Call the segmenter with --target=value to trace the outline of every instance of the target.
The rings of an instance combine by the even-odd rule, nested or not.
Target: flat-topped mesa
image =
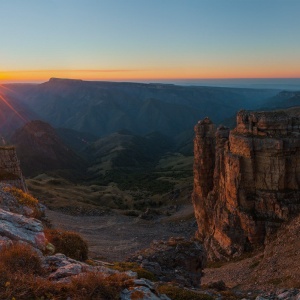
[[[300,121],[299,116],[293,114],[292,112],[284,111],[252,112],[243,110],[238,112],[237,117],[237,126],[234,131],[239,134],[249,134],[259,136],[283,136],[296,134],[300,134]]]
[[[279,112],[239,112],[237,116],[237,128],[231,131],[227,128],[221,126],[216,130],[214,124],[208,119],[201,121],[195,126],[194,152],[194,189],[192,197],[198,226],[197,236],[204,243],[210,260],[225,259],[264,244],[265,239],[278,228],[283,222],[288,220],[295,214],[300,211],[300,136],[299,132],[300,117],[290,111]]]
[[[16,151],[15,147],[11,146],[1,146],[0,149],[0,182],[11,184],[11,185],[23,190],[24,192],[28,192],[27,187],[20,167],[20,163],[17,157]]]

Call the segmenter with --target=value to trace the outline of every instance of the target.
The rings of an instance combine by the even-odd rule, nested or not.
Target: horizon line
[[[0,79],[0,81],[3,84],[34,83],[32,84],[44,83],[48,82],[52,79],[71,80],[77,80],[95,82],[93,81],[106,82],[136,82],[159,81],[214,81],[218,81],[218,80],[222,81],[243,80],[295,80],[299,79],[300,81],[300,77],[202,77],[195,77],[169,78],[164,77],[160,78],[122,78],[100,79],[102,78],[95,79],[83,78],[61,77],[57,77],[53,76],[45,80],[45,79],[30,80],[22,79],[10,80]]]

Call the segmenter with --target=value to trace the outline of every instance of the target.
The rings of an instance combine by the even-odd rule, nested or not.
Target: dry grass
[[[31,217],[38,218],[36,219],[41,219],[43,215],[43,213],[40,209],[38,205],[39,201],[36,198],[29,194],[22,191],[22,190],[15,187],[4,187],[3,190],[12,194],[18,200],[19,204],[24,205],[31,208],[33,210],[33,214],[32,212]]]
[[[2,248],[0,254],[1,259],[0,262],[0,269],[2,270],[6,269],[13,273],[17,273],[21,272],[27,274],[42,274],[41,260],[38,254],[34,251],[32,247],[27,244],[21,243],[15,243],[15,244]]]
[[[134,300],[139,300],[144,298],[145,294],[141,291],[135,290],[137,291],[133,291],[131,295],[131,299]]]
[[[88,259],[88,248],[87,244],[80,235],[74,232],[62,230],[54,229],[45,229],[45,235],[47,239],[50,243],[54,245],[55,249],[55,253],[62,253],[69,257],[80,261],[84,261]]]
[[[15,196],[20,204],[28,206],[34,209],[37,208],[38,202],[38,200],[29,194],[22,191],[22,190],[15,187],[5,187],[4,190],[5,192],[9,192]]]
[[[129,203],[132,201],[132,197],[125,192],[120,190],[114,185],[103,186],[75,184],[62,178],[55,178],[47,176],[43,178],[38,177],[34,179],[30,179],[26,181],[29,191],[34,195],[39,198],[41,202],[45,204],[49,209],[56,210],[73,215],[80,214],[84,214],[89,215],[90,212],[94,212],[99,215],[102,211],[106,211],[112,208],[119,208],[118,203]],[[80,212],[78,212],[78,208],[80,208]],[[99,211],[99,213],[95,212]]]
[[[73,300],[85,300],[89,299],[102,300],[115,300],[119,299],[120,292],[133,283],[127,277],[117,274],[106,277],[99,273],[94,273],[90,272],[76,278],[72,278],[69,283],[57,283],[41,277],[37,277],[31,274],[14,274],[7,272],[5,272],[0,274],[0,299],[13,299],[24,300],[26,299],[63,300],[71,298]]]
[[[58,283],[48,280],[45,276],[48,274],[41,268],[41,263],[37,254],[30,246],[18,243],[2,249],[0,253],[1,258],[0,265],[1,270],[0,275],[0,299],[16,299],[20,300],[24,299],[41,299],[48,300],[52,299],[59,300],[71,298],[73,300],[84,300],[89,299],[102,300],[119,299],[120,292],[125,288],[128,288],[132,283],[128,276],[121,274],[116,274],[106,277],[99,273],[90,272],[74,277],[67,283]]]

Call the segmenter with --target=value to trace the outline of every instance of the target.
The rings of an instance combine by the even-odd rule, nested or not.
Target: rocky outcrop
[[[26,205],[10,192],[12,187],[8,184],[0,183],[0,247],[11,244],[14,242],[22,242],[27,243],[39,250],[45,250],[47,243],[44,233],[42,222],[31,217],[35,214],[43,215],[38,203],[35,208]]]
[[[30,244],[39,249],[44,250],[46,245],[46,241],[41,222],[35,219],[26,217],[18,214],[8,212],[4,210],[0,209],[0,244],[2,240],[6,245],[10,239],[10,241],[19,241],[26,242]]]
[[[70,258],[65,255],[60,253],[56,253],[55,255],[45,256],[43,258],[43,265],[46,269],[51,271],[50,276],[49,274],[49,279],[61,282],[65,282],[69,280],[74,276],[84,273],[89,272],[101,272],[103,275],[108,276],[113,274],[120,273],[118,271],[110,269],[104,266],[92,266],[85,263]],[[130,274],[126,274],[127,276],[132,275]],[[132,277],[136,276],[136,272],[135,275]]]
[[[23,176],[20,167],[20,163],[17,157],[16,151],[15,147],[11,146],[1,146],[0,149],[0,181],[6,183],[10,184],[16,187],[21,189],[25,192],[27,192],[27,187]]]
[[[133,300],[139,298],[137,299],[144,300],[172,300],[164,294],[160,294],[155,288],[155,287],[154,283],[146,279],[137,279],[135,280],[134,281],[134,286],[129,288],[130,289],[125,289],[121,292],[120,297],[121,300]]]
[[[16,188],[11,185],[6,183],[0,182],[0,208],[4,210],[9,212],[14,213],[25,216],[26,217],[33,217],[37,215],[43,216],[45,207],[36,200],[36,203],[32,203],[32,205],[27,204],[27,205],[21,200],[16,197],[12,192],[12,191]]]
[[[224,127],[215,128],[214,124],[207,118],[198,122],[195,128],[194,152],[195,156],[194,167],[194,181],[193,202],[198,225],[197,237],[203,242],[208,254],[208,259],[222,259],[236,255],[264,244],[265,238],[272,233],[284,222],[300,211],[300,123],[299,110],[290,110],[285,111],[263,112],[254,112],[240,111],[237,115],[237,125],[235,129],[230,131]]]
[[[172,281],[176,282],[185,286],[199,287],[202,275],[202,271],[206,264],[206,255],[202,245],[195,241],[189,241],[180,237],[175,238],[170,238],[169,241],[153,241],[149,248],[139,251],[129,258],[129,260],[139,263],[141,267],[151,272],[161,281],[167,282]]]

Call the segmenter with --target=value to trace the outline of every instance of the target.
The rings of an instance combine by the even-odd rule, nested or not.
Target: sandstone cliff
[[[272,233],[284,222],[300,211],[300,118],[299,109],[292,109],[284,111],[264,112],[254,112],[240,111],[237,115],[237,127],[231,131],[223,126],[216,129],[213,123],[207,118],[199,122],[195,127],[194,154],[195,154],[193,203],[198,224],[197,236],[204,244],[207,250],[209,259],[223,259],[247,251],[264,244],[265,239]]]

